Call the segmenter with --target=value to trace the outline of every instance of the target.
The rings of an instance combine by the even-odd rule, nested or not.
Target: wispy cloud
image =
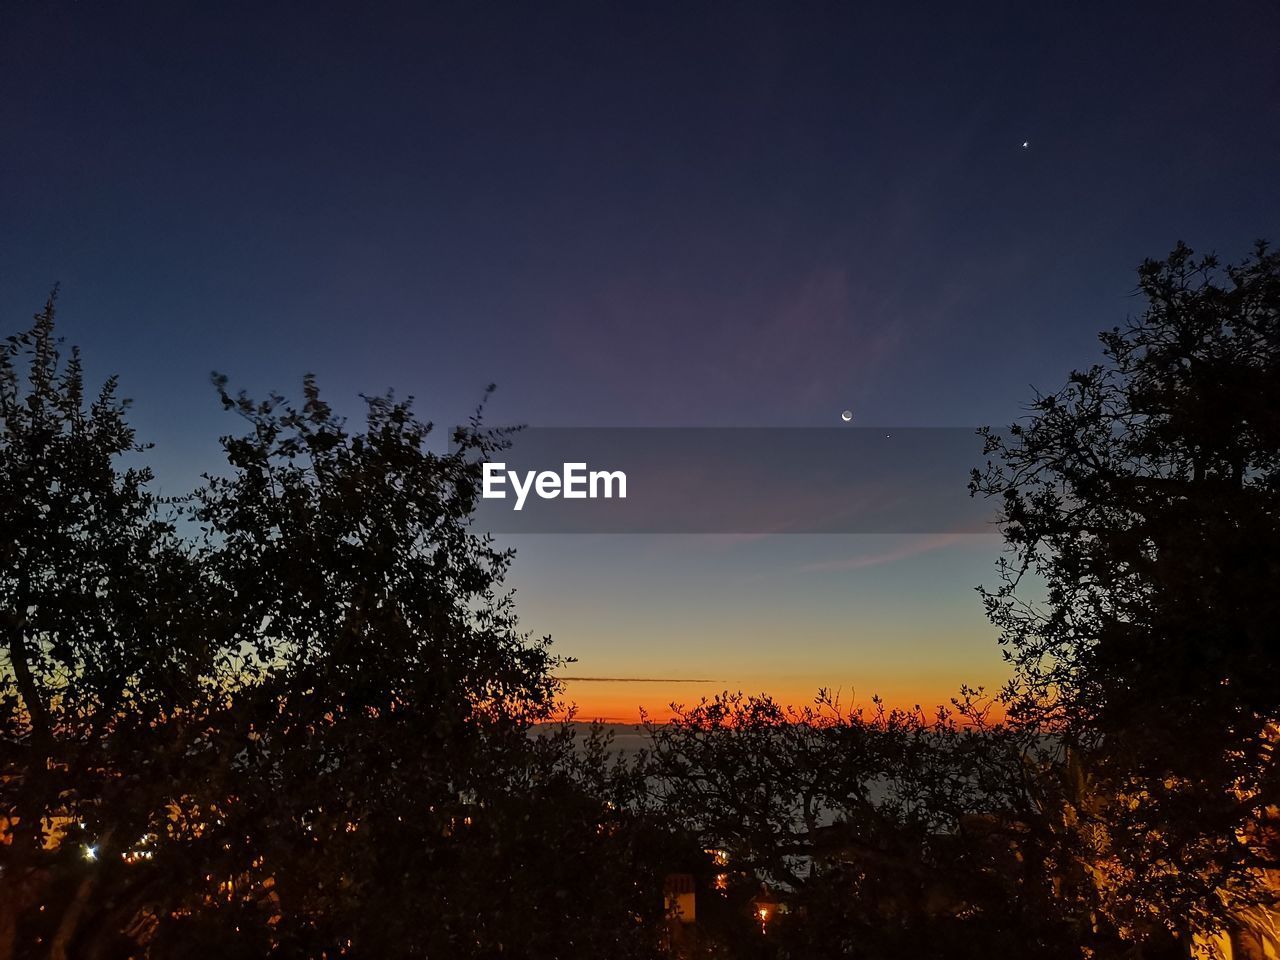
[[[862,569],[886,565],[915,556],[941,550],[972,535],[962,533],[948,533],[935,535],[915,537],[891,549],[832,560],[810,563],[799,568],[803,572],[827,572]]]
[[[561,676],[556,678],[563,681],[594,682],[636,683],[724,683],[728,681],[709,678],[675,678],[621,677],[572,676]]]

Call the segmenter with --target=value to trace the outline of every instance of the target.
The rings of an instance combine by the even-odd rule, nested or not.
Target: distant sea
[[[633,754],[648,745],[648,737],[643,727],[636,724],[604,723],[602,728],[613,736],[611,750],[624,755]],[[576,721],[570,725],[580,730],[581,734],[585,735],[591,726],[590,722]],[[548,727],[559,726],[555,723],[535,726],[530,733],[534,736]]]

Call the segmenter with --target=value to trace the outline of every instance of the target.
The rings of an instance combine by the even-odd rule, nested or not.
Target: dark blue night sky
[[[551,425],[830,425],[846,407],[872,425],[963,425],[1010,420],[1033,384],[1050,388],[1095,354],[1094,334],[1135,310],[1133,267],[1181,240],[1235,259],[1258,236],[1280,237],[1280,9],[1269,3],[596,3],[8,3],[0,16],[0,298],[9,332],[20,328],[58,280],[63,334],[85,348],[91,373],[120,372],[166,488],[179,488],[216,463],[216,435],[231,429],[207,382],[213,368],[254,392],[289,389],[313,370],[338,406],[390,386],[417,396],[427,416],[457,421],[495,380],[497,419]],[[533,613],[556,627],[555,605],[534,590]]]

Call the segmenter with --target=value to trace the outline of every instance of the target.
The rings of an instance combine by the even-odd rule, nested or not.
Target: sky
[[[288,391],[313,371],[333,404],[357,411],[357,394],[396,388],[439,424],[461,421],[494,381],[493,420],[542,426],[829,426],[848,408],[864,426],[969,426],[1013,420],[1036,388],[1051,389],[1097,356],[1096,334],[1136,311],[1134,267],[1179,241],[1237,259],[1255,238],[1280,235],[1280,9],[1269,3],[763,3],[77,3],[4,4],[0,18],[0,317],[16,333],[59,282],[61,332],[84,349],[90,375],[119,374],[164,492],[181,492],[219,463],[217,436],[233,429],[207,382],[215,368],[251,392]],[[946,700],[962,682],[998,685],[1006,670],[973,586],[992,582],[997,536],[528,536],[519,537],[513,580],[525,625],[577,660],[566,691],[585,715],[622,719],[729,687],[803,701],[824,685],[864,704],[875,691],[897,706]]]

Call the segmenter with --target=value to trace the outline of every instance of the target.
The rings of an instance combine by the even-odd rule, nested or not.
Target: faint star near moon
[[[853,413],[849,410],[844,410],[841,415],[841,419],[845,422],[851,422],[853,418]]]

